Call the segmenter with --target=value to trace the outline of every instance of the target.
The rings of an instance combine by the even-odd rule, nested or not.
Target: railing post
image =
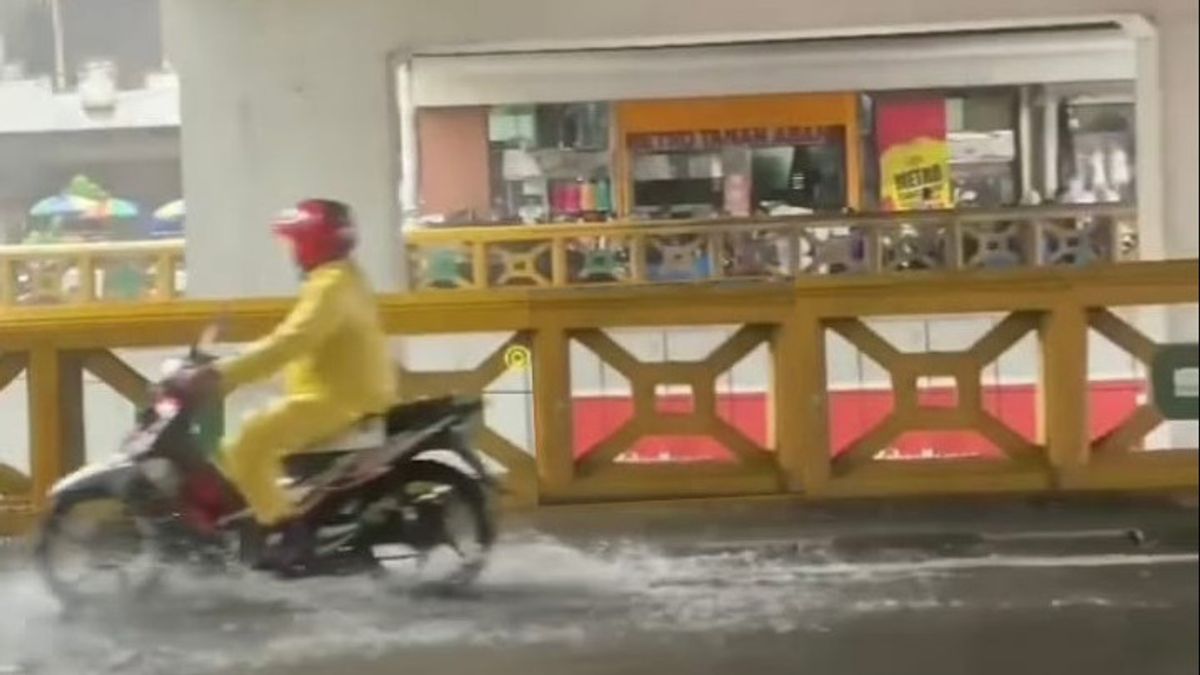
[[[479,289],[486,289],[489,285],[490,262],[488,258],[488,250],[485,241],[476,241],[471,244],[471,255],[472,267],[473,287]]]
[[[635,283],[641,283],[646,281],[646,254],[645,241],[641,233],[635,233],[630,235],[629,244],[629,268],[631,281]]]
[[[724,272],[722,264],[723,256],[722,249],[726,239],[725,234],[718,230],[707,233],[705,244],[705,254],[709,259],[708,272],[709,270],[709,278],[714,279],[720,278],[724,276]],[[734,251],[734,256],[736,256],[736,248],[741,242],[731,236],[729,240],[734,242],[731,247]]]
[[[1026,241],[1029,248],[1029,257],[1026,264],[1030,266],[1042,266],[1046,257],[1045,234],[1045,221],[1036,218],[1028,223],[1029,229]]]
[[[783,262],[788,276],[794,279],[801,277],[802,258],[800,228],[794,225],[786,230],[785,238],[787,249],[786,258]]]
[[[884,261],[884,246],[882,233],[878,227],[868,227],[864,234],[864,256],[865,267],[867,272],[873,274],[881,273],[885,270]]]
[[[87,303],[94,302],[97,298],[95,279],[95,259],[89,254],[83,254],[78,261],[78,272],[79,276],[78,301],[82,303]]]
[[[787,320],[776,328],[771,341],[771,384],[769,405],[771,444],[777,452],[788,490],[818,494],[829,479],[830,465],[824,332],[818,316],[801,308],[789,316]]]
[[[569,284],[568,258],[566,248],[566,242],[564,238],[558,237],[551,240],[551,282],[554,287],[563,287]]]
[[[1051,467],[1060,481],[1087,463],[1089,446],[1087,340],[1088,323],[1084,307],[1062,304],[1043,315],[1039,330],[1040,352],[1040,373],[1038,393],[1038,438],[1045,446]]]
[[[33,492],[31,496],[35,505],[43,505],[50,487],[62,476],[82,463],[84,456],[82,368],[80,359],[63,353],[53,346],[42,345],[30,350],[27,372],[28,406]]]
[[[10,306],[16,304],[17,294],[17,283],[15,265],[13,260],[9,258],[0,258],[0,306]]]
[[[174,260],[171,254],[165,252],[159,254],[156,260],[155,267],[155,291],[156,299],[163,301],[172,299],[175,294],[174,274],[175,270]]]
[[[946,258],[947,265],[950,269],[957,270],[963,269],[965,265],[964,254],[964,241],[965,237],[964,224],[960,218],[953,218],[947,230],[948,230]]]
[[[572,480],[574,471],[574,453],[572,433],[572,400],[569,355],[569,335],[562,325],[535,324],[533,343],[533,395],[535,439],[537,467],[540,485],[551,491],[565,489]]]

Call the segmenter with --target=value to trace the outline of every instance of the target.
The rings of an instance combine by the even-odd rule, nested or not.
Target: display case
[[[1134,120],[1135,110],[1132,101],[1080,98],[1067,101],[1062,108],[1064,133],[1059,136],[1064,146],[1059,154],[1062,159],[1060,184],[1066,186],[1067,198],[1071,201],[1102,203],[1134,203],[1136,196],[1136,189]]]
[[[489,116],[489,156],[494,206],[501,220],[529,223],[608,219],[614,212],[609,105],[604,103],[582,103],[499,107],[491,109]]]
[[[419,109],[417,115],[419,162],[418,197],[422,224],[526,224],[604,220],[615,214],[611,129],[611,106],[605,103],[560,104]]]
[[[1017,152],[1015,133],[1009,128],[987,131],[951,131],[948,135],[950,150],[950,164],[954,206],[994,208],[1015,205],[1019,200],[1016,160]]]

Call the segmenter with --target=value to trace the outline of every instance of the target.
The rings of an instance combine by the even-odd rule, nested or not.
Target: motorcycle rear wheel
[[[428,586],[445,586],[460,587],[472,583],[483,570],[496,536],[496,525],[487,492],[477,479],[439,461],[417,459],[406,465],[392,490],[416,518],[406,522],[402,528],[406,533],[401,542],[415,550],[421,584]],[[445,571],[434,570],[434,555],[446,552],[440,549],[448,549],[456,558]]]

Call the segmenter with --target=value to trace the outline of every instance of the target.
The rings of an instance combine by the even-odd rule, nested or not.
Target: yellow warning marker
[[[511,345],[504,351],[504,363],[508,369],[524,370],[529,368],[531,361],[531,353],[529,349],[522,345]]]

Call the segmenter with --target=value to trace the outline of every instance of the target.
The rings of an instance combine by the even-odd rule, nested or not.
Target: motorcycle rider
[[[247,417],[238,435],[223,442],[221,465],[245,497],[254,517],[270,536],[262,564],[286,571],[304,566],[312,554],[313,535],[293,511],[293,505],[279,484],[284,456],[337,434],[368,415],[382,413],[397,400],[397,380],[372,288],[350,256],[356,241],[352,212],[346,204],[328,199],[307,199],[280,214],[272,223],[273,232],[287,244],[304,280],[296,305],[272,333],[240,354],[187,373],[185,386],[193,390],[225,393],[284,371],[285,396]]]

